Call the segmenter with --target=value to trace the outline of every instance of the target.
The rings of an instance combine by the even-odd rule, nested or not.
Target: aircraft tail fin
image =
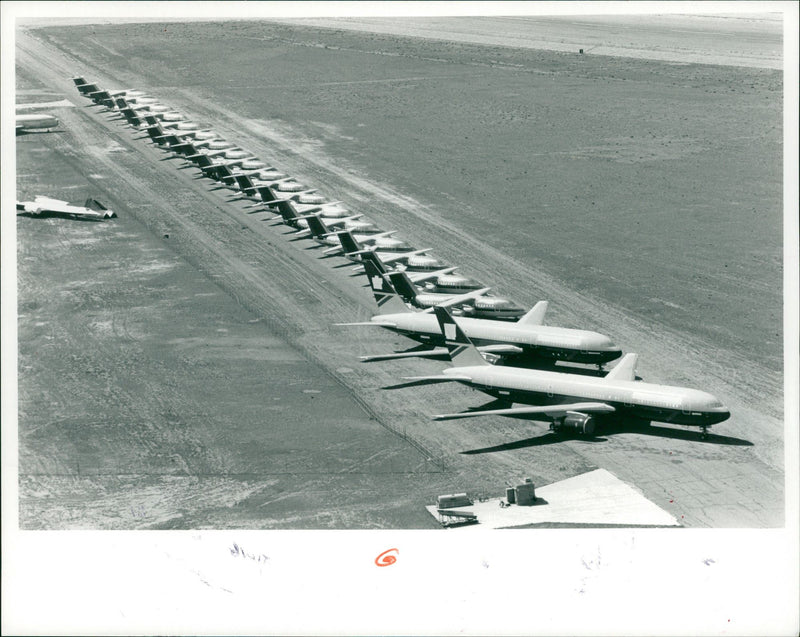
[[[405,302],[413,302],[418,293],[414,285],[405,272],[393,272],[388,275],[392,284]]]
[[[635,353],[628,353],[621,359],[617,365],[606,374],[605,378],[611,380],[627,380],[631,381],[635,380],[636,376],[635,368],[638,360],[638,355]]]
[[[454,367],[489,365],[479,351],[464,333],[455,321],[450,313],[446,308],[435,306],[434,311],[439,323],[440,328],[445,338],[445,343]]]
[[[535,306],[517,321],[517,325],[543,325],[546,312],[548,308],[548,301],[539,301]]]
[[[89,84],[84,84],[79,90],[83,95],[88,96],[92,93],[97,92],[101,90],[97,84],[93,83]]]
[[[85,201],[84,207],[99,213],[103,214],[104,217],[109,218],[116,216],[117,215],[95,199],[90,197]]]
[[[308,226],[311,233],[315,238],[320,238],[330,233],[330,231],[318,215],[314,215],[307,218]]]
[[[267,186],[261,186],[256,189],[258,193],[261,198],[262,202],[269,204],[276,200],[276,196],[271,188]]]
[[[289,201],[284,200],[280,200],[276,203],[279,212],[283,218],[284,222],[288,225],[296,225],[298,216],[294,208]],[[309,218],[309,223],[312,218]]]
[[[365,252],[362,256],[365,266],[367,262],[371,263],[373,268],[382,275],[389,274],[382,260],[373,252]]]
[[[129,124],[137,127],[141,125],[142,121],[133,109],[129,107],[125,107],[127,108],[120,109],[120,113],[125,117]]]
[[[151,124],[147,127],[146,131],[152,140],[156,138],[156,137],[160,137],[164,135],[164,131],[160,125],[156,123],[157,124]]]
[[[348,230],[337,233],[345,255],[355,254],[361,252],[362,248],[358,242],[356,241],[351,232]]]
[[[221,181],[227,185],[231,185],[235,183],[235,178],[231,170],[228,166],[222,165],[217,168],[215,175],[215,178],[219,181]]]
[[[235,179],[241,190],[245,192],[255,192],[255,186],[250,176],[246,175],[236,175]]]
[[[110,104],[113,108],[113,103],[112,98],[110,94],[107,90],[102,90],[95,93],[92,98],[95,103],[107,105]]]
[[[373,260],[365,259],[364,264],[364,268],[377,305],[379,314],[386,314],[407,313],[411,311],[403,302],[394,289]]]

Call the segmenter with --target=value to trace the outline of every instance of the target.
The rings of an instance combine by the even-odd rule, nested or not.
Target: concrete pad
[[[455,512],[469,512],[478,515],[478,523],[463,527],[480,529],[519,528],[537,526],[680,526],[676,518],[645,498],[639,490],[618,479],[604,468],[592,471],[536,489],[537,505],[500,507],[505,498],[495,498],[468,506],[449,509]],[[440,518],[435,505],[426,507],[434,517]]]

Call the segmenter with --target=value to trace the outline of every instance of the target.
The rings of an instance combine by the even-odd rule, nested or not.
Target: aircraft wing
[[[610,413],[614,412],[615,408],[605,403],[584,402],[579,403],[537,406],[529,406],[503,409],[461,412],[453,414],[441,414],[432,416],[432,420],[439,420],[465,418],[492,415],[528,415],[540,414],[550,419],[561,417],[571,412],[575,412],[587,414]]]
[[[453,296],[453,297],[436,305],[445,308],[460,304],[483,295],[488,292],[492,288],[482,288],[471,292]]]
[[[364,355],[359,357],[362,362],[370,362],[399,359],[404,358],[424,358],[429,357],[434,358],[448,355],[448,350],[443,347],[438,347],[431,349],[387,354],[369,355]],[[518,354],[524,351],[520,348],[513,345],[497,344],[477,347],[479,351],[499,355]],[[386,325],[386,324],[373,323],[371,324]]]
[[[437,375],[423,376],[402,377],[402,380],[411,381],[433,381],[437,382],[460,381],[471,381],[470,377],[466,376],[446,375],[441,374]]]
[[[445,274],[449,274],[458,268],[455,266],[445,268],[425,273],[421,273],[405,272],[413,283],[418,283],[437,278],[441,275]],[[382,260],[386,263],[386,259]]]
[[[61,200],[39,195],[37,195],[33,200],[37,203],[48,205],[60,205],[64,206],[69,205],[67,201]]]
[[[337,323],[333,324],[336,326],[368,326],[391,327],[396,327],[396,323],[384,322],[379,322],[370,321],[366,322]]]

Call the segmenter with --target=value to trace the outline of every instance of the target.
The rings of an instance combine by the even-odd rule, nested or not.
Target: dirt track
[[[81,145],[68,150],[78,170],[107,175],[114,183],[112,206],[145,225],[155,238],[170,232],[169,251],[211,277],[225,292],[331,374],[385,424],[406,433],[443,461],[448,473],[435,487],[495,493],[507,478],[524,474],[547,483],[599,465],[642,489],[647,496],[692,526],[771,526],[783,524],[783,460],[780,375],[763,368],[754,369],[750,358],[661,325],[656,327],[621,311],[613,303],[573,289],[490,244],[413,193],[373,179],[358,168],[362,158],[329,154],[329,148],[283,122],[254,120],[203,96],[199,89],[165,89],[127,71],[116,76],[110,67],[85,58],[79,61],[24,32],[18,33],[18,69],[79,105],[63,112],[64,125]],[[735,416],[707,443],[699,442],[694,433],[656,427],[647,433],[620,433],[599,442],[574,441],[543,445],[531,438],[531,424],[500,419],[432,424],[426,414],[482,403],[482,396],[462,389],[378,390],[402,376],[437,371],[441,363],[412,361],[389,365],[356,365],[355,354],[386,351],[395,340],[384,334],[340,331],[332,322],[364,319],[372,312],[371,301],[358,281],[308,249],[308,244],[287,242],[282,227],[274,228],[225,199],[225,195],[177,167],[105,114],[85,107],[67,78],[78,70],[107,85],[129,84],[165,99],[328,195],[363,208],[384,227],[398,229],[415,244],[430,246],[454,263],[464,263],[491,283],[502,280],[504,289],[521,290],[525,300],[533,280],[538,294],[560,308],[561,324],[588,326],[609,333],[627,349],[641,353],[648,380],[685,383],[711,390],[728,404]],[[185,522],[189,526],[227,526],[225,516]],[[458,453],[517,442],[504,450],[466,455]],[[422,505],[435,494],[418,492],[408,498]],[[348,526],[353,522],[342,515],[333,526]],[[26,466],[21,466],[21,488],[24,496]],[[21,417],[21,441],[28,422]]]

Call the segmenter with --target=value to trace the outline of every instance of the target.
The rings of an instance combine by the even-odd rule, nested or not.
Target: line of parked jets
[[[240,147],[137,90],[107,91],[79,76],[72,79],[81,94],[117,113],[133,128],[144,131],[153,143],[198,168],[205,176],[238,193],[236,198],[250,200],[250,212],[277,212],[272,218],[296,229],[295,238],[312,238],[324,246],[325,255],[341,255],[357,264],[353,269],[365,273],[379,311],[370,321],[339,325],[380,327],[420,343],[415,348],[401,352],[361,357],[364,362],[414,357],[449,358],[453,366],[436,375],[404,378],[401,387],[440,382],[457,382],[477,389],[495,398],[490,407],[437,415],[434,420],[498,415],[524,417],[548,422],[554,432],[592,436],[597,423],[609,418],[632,420],[645,425],[652,421],[698,426],[706,439],[708,427],[730,418],[730,411],[714,396],[701,390],[643,382],[636,374],[637,354],[628,353],[607,373],[603,365],[622,357],[622,350],[608,337],[597,332],[544,325],[548,301],[539,301],[529,312],[507,299],[490,295],[488,287],[454,272],[455,268],[430,255],[430,249],[417,249],[337,202],[333,202]]]

